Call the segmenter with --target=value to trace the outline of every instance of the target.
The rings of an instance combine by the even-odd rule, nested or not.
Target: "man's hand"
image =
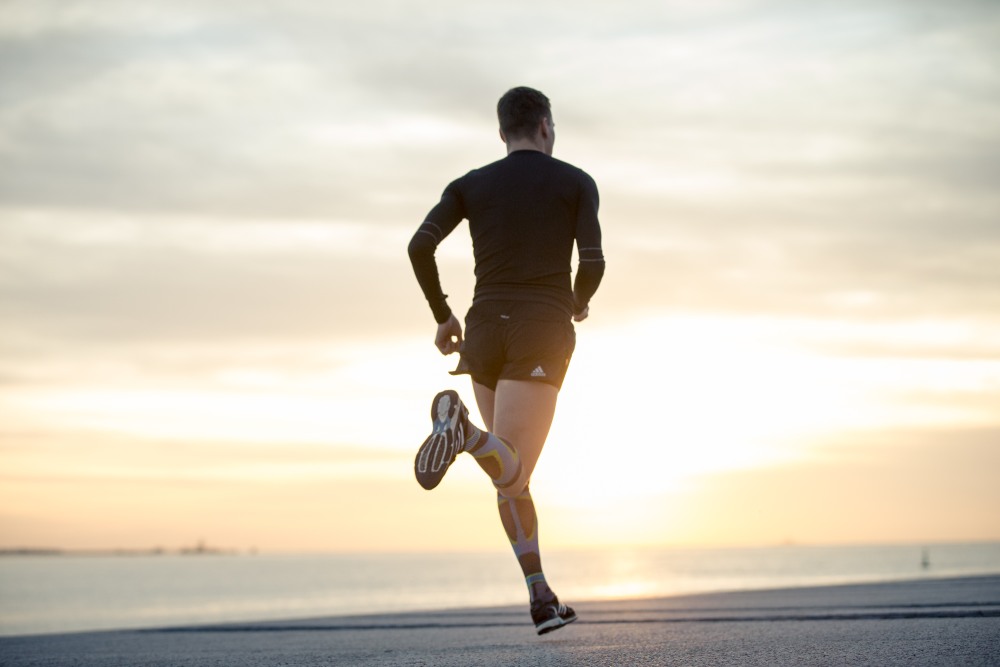
[[[573,320],[576,322],[581,322],[587,318],[589,314],[589,305],[579,312],[573,315]]]
[[[462,336],[462,327],[453,313],[448,320],[438,325],[437,332],[435,338],[435,345],[444,356],[452,353],[458,351],[463,339]]]

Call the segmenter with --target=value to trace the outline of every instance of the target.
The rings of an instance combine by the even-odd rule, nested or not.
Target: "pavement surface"
[[[871,584],[724,593],[629,601],[604,601],[573,604],[581,620],[549,634],[536,637],[526,609],[510,607],[269,622],[0,638],[0,665],[171,667],[195,666],[402,665],[412,666],[529,665],[770,665],[971,665],[1000,666],[1000,575]]]

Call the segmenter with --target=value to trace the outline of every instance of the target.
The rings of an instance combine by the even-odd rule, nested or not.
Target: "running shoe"
[[[415,460],[415,475],[418,482],[423,488],[430,490],[438,485],[464,445],[467,426],[468,411],[454,390],[445,390],[436,395],[431,405],[432,432],[419,448]]]
[[[531,615],[538,635],[549,633],[578,619],[573,609],[559,602],[557,597],[553,596],[551,600],[546,602],[532,605],[531,610]]]

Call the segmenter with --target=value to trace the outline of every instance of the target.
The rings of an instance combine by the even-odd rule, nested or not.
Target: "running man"
[[[525,577],[529,593],[531,615],[538,634],[547,633],[577,619],[573,610],[560,602],[545,580],[540,560],[536,515],[528,484],[552,424],[557,399],[575,344],[574,324],[589,316],[589,303],[601,281],[605,268],[598,217],[598,192],[594,180],[582,170],[551,157],[555,136],[549,99],[537,90],[520,86],[505,93],[497,105],[501,140],[506,144],[507,156],[451,182],[412,238],[408,250],[416,277],[438,325],[434,343],[442,354],[461,353],[455,374],[470,374],[475,397],[486,428],[475,426],[456,391],[442,391],[431,404],[433,431],[419,448],[415,462],[416,479],[427,490],[435,488],[459,453],[469,452],[496,486],[500,518]],[[443,293],[435,258],[436,247],[466,218],[473,241],[476,281],[473,302],[465,320],[465,336]],[[580,257],[575,280],[570,277],[574,242]]]

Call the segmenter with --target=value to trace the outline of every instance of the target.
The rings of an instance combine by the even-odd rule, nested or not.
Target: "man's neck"
[[[535,138],[520,138],[513,140],[511,140],[506,143],[508,155],[516,151],[527,150],[535,151],[545,153],[544,144]]]

